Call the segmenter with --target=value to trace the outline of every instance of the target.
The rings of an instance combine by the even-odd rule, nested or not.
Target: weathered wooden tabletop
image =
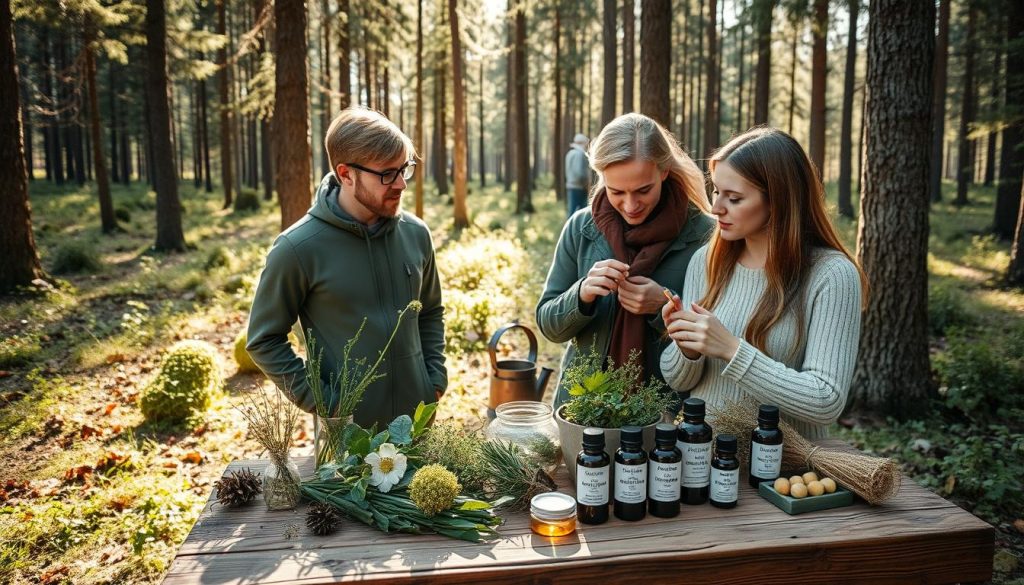
[[[789,517],[742,482],[738,507],[724,511],[708,505],[685,506],[675,519],[648,518],[632,523],[614,519],[601,526],[581,525],[574,535],[554,539],[531,534],[528,514],[509,514],[500,530],[502,538],[476,545],[433,535],[386,534],[345,519],[337,533],[324,537],[313,536],[304,528],[304,504],[294,511],[268,512],[261,499],[243,508],[227,509],[209,501],[166,574],[164,583],[333,583],[351,581],[391,583],[587,583],[794,583],[951,583],[990,580],[995,539],[993,527],[905,478],[898,496],[875,508],[859,500],[851,506]],[[257,471],[264,461],[232,462],[227,471],[248,466]],[[567,477],[563,469],[559,482],[567,492]],[[297,536],[286,538],[290,524],[297,528]],[[300,469],[311,469],[309,460],[300,462]]]

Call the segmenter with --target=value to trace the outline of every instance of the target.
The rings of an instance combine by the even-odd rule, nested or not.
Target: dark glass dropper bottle
[[[681,503],[694,505],[706,503],[709,495],[711,451],[713,430],[705,421],[706,406],[703,400],[691,397],[685,400],[683,406],[683,421],[678,428],[678,446],[683,454],[683,464],[681,484]]]
[[[604,451],[605,443],[604,430],[597,428],[586,428],[584,431],[582,449],[576,459],[577,516],[579,521],[586,524],[601,524],[609,520],[610,456]]]
[[[620,429],[620,448],[616,451],[614,480],[615,484],[613,503],[614,515],[619,519],[631,521],[641,520],[646,516],[647,500],[647,475],[648,457],[642,446],[642,428],[635,426],[625,426]]]
[[[756,488],[764,481],[774,481],[780,474],[783,449],[783,432],[778,427],[780,413],[778,407],[773,405],[760,405],[758,415],[758,425],[751,433],[751,439],[749,485]]]
[[[680,494],[681,466],[682,454],[676,446],[677,427],[670,423],[661,423],[656,426],[655,448],[649,453],[648,496],[648,512],[656,517],[669,518],[677,516],[680,510],[679,498]]]

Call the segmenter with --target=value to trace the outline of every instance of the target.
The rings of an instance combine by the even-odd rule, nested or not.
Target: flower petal
[[[380,445],[378,450],[379,456],[384,457],[389,457],[394,458],[398,452],[394,444],[390,443],[384,443]]]
[[[383,480],[378,484],[376,486],[380,492],[385,493],[389,492],[390,490],[397,482],[392,476],[394,475],[390,473],[383,476]]]
[[[406,472],[407,466],[407,458],[404,454],[398,453],[393,460],[394,465],[392,472],[398,476],[398,480],[399,482]]]
[[[371,475],[369,480],[369,484],[373,486],[378,486],[387,480],[387,476],[381,472],[378,467],[372,470]],[[381,491],[387,491],[386,489]]]
[[[379,469],[381,460],[381,456],[377,453],[373,452],[375,453],[370,453],[364,457],[364,462],[371,465],[374,469]]]

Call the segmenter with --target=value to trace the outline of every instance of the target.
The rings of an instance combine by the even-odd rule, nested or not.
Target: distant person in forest
[[[332,375],[337,377],[347,343],[367,320],[350,359],[364,358],[373,364],[395,326],[398,313],[413,299],[422,302],[422,311],[405,316],[379,371],[387,376],[369,385],[353,417],[360,426],[385,428],[398,415],[411,413],[421,401],[429,403],[439,399],[447,385],[444,350],[443,304],[430,231],[420,219],[401,210],[401,197],[414,173],[416,152],[411,140],[381,113],[361,108],[344,109],[327,130],[325,146],[333,170],[322,179],[309,212],[279,236],[268,254],[255,294],[250,315],[247,349],[256,364],[301,408],[312,413],[315,400],[305,378],[305,365],[288,341],[288,333],[298,318],[304,332],[310,331],[323,353],[321,374],[326,389]],[[337,394],[326,396],[329,411],[337,401]]]
[[[631,112],[613,120],[604,128],[591,146],[592,165],[599,177],[590,206],[571,216],[562,230],[542,294],[536,309],[536,320],[543,335],[553,342],[568,343],[562,362],[562,373],[580,351],[585,355],[593,351],[620,366],[628,361],[631,350],[639,350],[644,380],[661,379],[659,356],[670,341],[665,336],[660,310],[665,300],[662,287],[680,287],[692,255],[705,243],[713,228],[703,174],[666,129],[647,116]],[[563,378],[553,401],[556,409],[569,397]]]
[[[587,203],[587,198],[591,183],[591,173],[590,164],[587,153],[588,137],[583,134],[576,134],[568,152],[566,156],[565,167],[568,213],[570,217],[577,211],[585,207]]]
[[[857,355],[866,285],[865,275],[841,241],[826,211],[823,183],[804,150],[794,138],[778,129],[758,127],[734,138],[710,157],[709,166],[714,186],[713,212],[719,223],[709,243],[698,251],[690,262],[680,296],[665,304],[661,312],[673,343],[662,354],[661,367],[665,379],[676,391],[687,391],[714,407],[723,408],[727,401],[746,399],[777,405],[784,419],[810,440],[823,437],[845,407]]]

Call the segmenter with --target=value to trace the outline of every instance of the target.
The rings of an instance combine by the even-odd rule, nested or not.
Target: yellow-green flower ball
[[[456,476],[441,465],[432,464],[421,468],[415,473],[409,487],[409,496],[413,503],[428,516],[432,516],[451,507],[455,499],[461,491],[461,487]]]

